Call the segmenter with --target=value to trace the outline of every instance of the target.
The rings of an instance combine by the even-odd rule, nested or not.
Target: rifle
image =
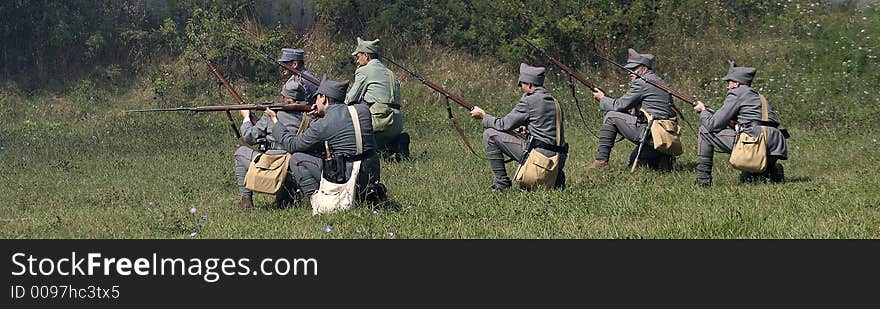
[[[675,97],[680,99],[692,105],[692,106],[696,106],[697,102],[695,98],[691,97],[673,89],[654,80],[649,79],[645,78],[640,74],[617,63],[605,57],[599,56],[602,59],[616,66],[625,70],[629,73],[634,75],[638,78],[643,80],[648,83],[670,94]],[[681,111],[673,104],[673,106],[677,112],[681,115]],[[711,113],[714,113],[714,110],[707,108],[705,109]]]
[[[123,112],[152,112],[175,111],[207,112],[220,111],[224,111],[228,113],[231,111],[244,110],[262,110],[269,109],[279,111],[311,111],[314,106],[306,104],[281,104],[270,102],[265,103],[267,104],[250,104],[228,105],[199,106],[195,107],[186,107],[164,108],[130,110],[126,110]]]
[[[574,99],[580,117],[586,128],[590,127],[587,123],[583,114],[582,111],[572,79],[576,79],[577,80],[592,91],[604,91],[593,83],[578,74],[571,68],[562,63],[558,60],[551,56],[547,52],[523,37],[518,37],[543,54],[555,65],[567,73],[569,78],[569,85],[573,99]],[[598,134],[593,131],[588,129],[591,134],[597,138],[598,138]]]
[[[460,97],[447,91],[441,86],[427,80],[425,78],[401,65],[386,57],[380,57],[383,59],[398,67],[411,75],[417,79],[423,84],[429,88],[445,96],[446,102],[446,107],[449,119],[451,120],[463,141],[469,150],[476,156],[476,153],[471,146],[466,136],[454,117],[451,111],[451,108],[449,104],[449,99],[470,111],[474,109],[475,106],[465,101]],[[521,139],[525,140],[525,136],[514,131],[506,131],[506,133]]]
[[[539,51],[547,57],[553,64],[561,69],[566,72],[569,76],[577,80],[592,91],[600,90],[602,89],[596,86],[596,85],[585,78],[578,74],[571,68],[562,63],[558,60],[551,56],[546,51],[542,49],[523,37],[518,37],[535,49]]]
[[[647,133],[649,132],[654,119],[652,118],[648,123],[645,128],[645,129],[642,134],[638,149],[630,171],[632,173],[634,172],[637,166],[643,147],[645,144],[647,137]]]
[[[199,47],[195,42],[191,40],[188,36],[184,35],[184,38],[192,45],[194,49],[200,56],[203,60],[226,89],[233,97],[239,105],[245,104],[243,100],[234,89],[219,72],[216,68]],[[226,110],[226,115],[233,132],[236,139],[240,139],[241,135],[235,122],[232,117],[230,110]],[[253,119],[250,120],[253,122]]]
[[[271,61],[275,63],[280,67],[289,71],[293,74],[297,75],[310,82],[316,85],[320,85],[320,81],[313,77],[304,74],[299,70],[278,61],[271,55],[262,50],[260,50],[244,42],[233,36],[232,38],[240,44],[249,48],[250,49],[259,53]]]

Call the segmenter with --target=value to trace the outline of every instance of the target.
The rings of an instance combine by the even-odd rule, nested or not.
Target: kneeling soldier
[[[404,132],[404,118],[401,108],[400,84],[394,73],[380,61],[381,47],[378,43],[379,40],[367,41],[357,38],[358,45],[352,55],[356,57],[357,67],[352,86],[345,96],[344,103],[349,104],[362,103],[368,106],[372,115],[373,127],[378,150],[385,158],[395,162],[409,158],[409,150],[410,138],[408,133]]]
[[[273,129],[273,136],[286,151],[292,154],[290,169],[294,179],[301,189],[310,196],[317,191],[322,174],[322,159],[312,154],[316,150],[323,151],[326,145],[334,155],[345,158],[345,175],[351,175],[353,162],[361,160],[360,170],[356,183],[359,200],[368,199],[374,201],[385,201],[385,187],[380,181],[380,164],[376,152],[376,144],[373,134],[371,114],[368,106],[363,104],[354,104],[361,131],[362,153],[357,155],[356,133],[348,107],[344,102],[348,82],[335,82],[324,77],[317,91],[314,114],[319,118],[313,121],[307,130],[300,135],[296,135],[288,130],[280,123],[272,110],[265,111],[276,125]]]
[[[502,191],[510,188],[512,184],[506,172],[504,154],[512,158],[517,162],[522,163],[525,154],[533,148],[545,156],[550,157],[559,154],[558,172],[554,187],[565,187],[565,175],[563,169],[567,157],[568,145],[565,141],[563,123],[564,116],[556,101],[543,86],[546,68],[542,67],[534,67],[521,63],[518,83],[523,95],[512,111],[502,118],[497,118],[488,114],[476,105],[470,113],[473,118],[482,119],[483,133],[483,142],[486,148],[488,161],[494,175],[493,191]],[[524,141],[506,132],[524,127],[531,136],[531,145],[526,145]]]
[[[239,146],[235,153],[235,170],[241,198],[239,202],[235,204],[235,208],[253,208],[253,191],[245,187],[245,178],[251,163],[260,152],[271,154],[281,154],[286,153],[273,135],[273,124],[268,115],[264,114],[256,123],[252,123],[250,110],[241,110],[240,114],[244,119],[240,129],[243,142],[249,145],[258,147],[258,151],[246,146]],[[289,131],[301,133],[308,125],[310,117],[299,111],[279,111],[276,116],[280,124]],[[299,80],[290,79],[285,84],[281,92],[285,104],[293,104],[312,94],[308,92],[308,87],[304,87]],[[294,201],[297,194],[297,189],[292,181],[287,176],[284,183],[276,194],[273,206],[277,208],[284,208]],[[306,105],[305,101],[298,102]]]
[[[666,170],[670,170],[674,161],[674,156],[664,154],[654,150],[652,137],[644,132],[648,127],[648,117],[658,120],[669,120],[676,121],[676,113],[674,109],[671,95],[639,78],[634,74],[629,74],[630,82],[630,90],[617,99],[606,96],[600,89],[593,93],[594,97],[599,103],[600,109],[606,112],[599,134],[599,148],[595,156],[595,160],[589,169],[607,169],[611,151],[615,143],[615,139],[618,133],[637,145],[642,142],[643,134],[646,139],[641,155],[650,166]],[[641,54],[632,49],[628,49],[627,63],[625,67],[638,73],[646,79],[650,79],[665,84],[663,80],[652,71],[652,67],[655,56],[650,54]]]
[[[731,61],[731,66],[727,74],[724,78],[728,91],[725,99],[721,107],[713,113],[707,110],[703,102],[698,102],[694,107],[694,111],[700,113],[701,125],[699,132],[699,137],[697,163],[697,184],[702,187],[711,187],[713,159],[714,152],[731,153],[738,134],[743,132],[753,137],[761,135],[762,131],[766,131],[767,167],[766,172],[755,175],[744,172],[739,181],[744,182],[755,176],[770,180],[777,183],[784,181],[783,166],[776,161],[787,159],[786,134],[778,129],[779,123],[776,113],[761,95],[750,86],[757,70],[749,67],[738,67]],[[736,122],[735,129],[730,128],[731,121]]]

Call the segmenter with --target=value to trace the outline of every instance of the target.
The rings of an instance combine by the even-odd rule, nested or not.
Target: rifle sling
[[[472,154],[479,157],[474,150],[470,144],[468,139],[465,134],[463,130],[458,123],[451,110],[451,107],[449,103],[449,98],[447,95],[445,98],[447,113],[448,111],[448,117],[453,124],[460,137],[465,145]]]
[[[599,138],[598,134],[594,131],[589,129],[591,127],[587,123],[584,116],[580,105],[577,97],[577,93],[573,82],[573,78],[571,74],[569,74],[569,84],[572,96],[574,100],[581,120],[584,125],[586,130],[592,135],[598,139]]]

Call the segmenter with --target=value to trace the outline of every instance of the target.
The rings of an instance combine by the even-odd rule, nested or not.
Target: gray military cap
[[[282,57],[276,60],[280,62],[299,61],[304,61],[304,51],[300,49],[282,48]]]
[[[298,101],[304,99],[304,93],[301,85],[298,81],[294,81],[289,80],[283,87],[281,93],[284,97],[291,98]]]
[[[331,80],[325,75],[324,75],[318,89],[315,93],[321,94],[332,99],[337,103],[345,102],[344,101],[349,84],[349,81],[341,82]]]
[[[751,85],[752,82],[756,73],[756,69],[749,67],[737,67],[734,61],[729,61],[730,65],[729,71],[723,78],[723,80],[728,81],[733,81],[741,83],[739,84]]]
[[[364,53],[380,55],[382,47],[378,43],[379,39],[371,41],[366,41],[357,36],[357,46],[355,50],[352,54],[353,57],[359,53]]]
[[[520,68],[520,73],[519,77],[518,82],[523,83],[529,83],[535,85],[543,85],[545,76],[546,68],[542,67],[535,67],[528,65],[524,63],[521,63]]]
[[[651,54],[641,54],[631,48],[628,49],[627,64],[624,66],[629,69],[634,69],[640,65],[644,65],[649,68],[652,68],[655,56]]]

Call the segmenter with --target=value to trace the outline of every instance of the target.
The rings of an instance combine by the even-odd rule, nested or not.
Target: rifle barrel
[[[386,57],[381,58],[385,60],[402,69],[415,77],[422,83],[426,86],[440,93],[451,100],[470,111],[474,109],[475,105],[469,103],[465,101],[460,97],[447,91],[443,87],[432,82],[428,81],[416,73],[397,63]],[[525,136],[515,131],[506,131],[504,132],[510,135],[521,139],[525,139]]]
[[[286,65],[283,63],[277,61],[274,57],[262,50],[258,50],[258,49],[244,42],[233,36],[232,38],[239,43],[259,53],[271,61],[275,63],[280,67],[289,71],[296,75],[297,75],[316,85],[320,85],[320,81],[310,76],[304,74],[299,70]]]
[[[175,108],[166,108],[146,109],[126,110],[122,111],[127,113],[130,112],[150,112],[171,111],[190,111],[191,109],[192,108],[182,107],[179,107]]]
[[[441,86],[427,80],[418,74],[397,63],[390,59],[386,57],[381,57],[382,59],[387,61],[403,70],[411,75],[417,79],[426,86],[442,94],[461,106],[469,110],[473,110],[474,105],[467,102],[460,97],[447,91]]]
[[[645,78],[638,73],[607,58],[599,56],[600,58],[614,65],[627,71],[628,73],[633,74],[638,78],[643,80],[652,85],[672,95],[673,96],[690,104],[693,106],[697,106],[697,101],[695,98],[691,97],[673,89],[654,80],[650,80]],[[707,111],[714,113],[714,110],[706,108]]]
[[[564,64],[562,62],[551,56],[547,52],[523,37],[518,37],[537,50],[544,54],[551,62],[558,67],[577,80],[585,86],[592,90],[600,89],[596,85],[577,73],[571,68]]]
[[[165,108],[150,109],[128,110],[123,112],[149,112],[172,111],[185,111],[202,112],[223,111],[227,112],[231,111],[246,110],[263,110],[267,109],[289,111],[311,111],[314,105],[304,104],[240,104],[238,105],[218,105],[189,107]]]

